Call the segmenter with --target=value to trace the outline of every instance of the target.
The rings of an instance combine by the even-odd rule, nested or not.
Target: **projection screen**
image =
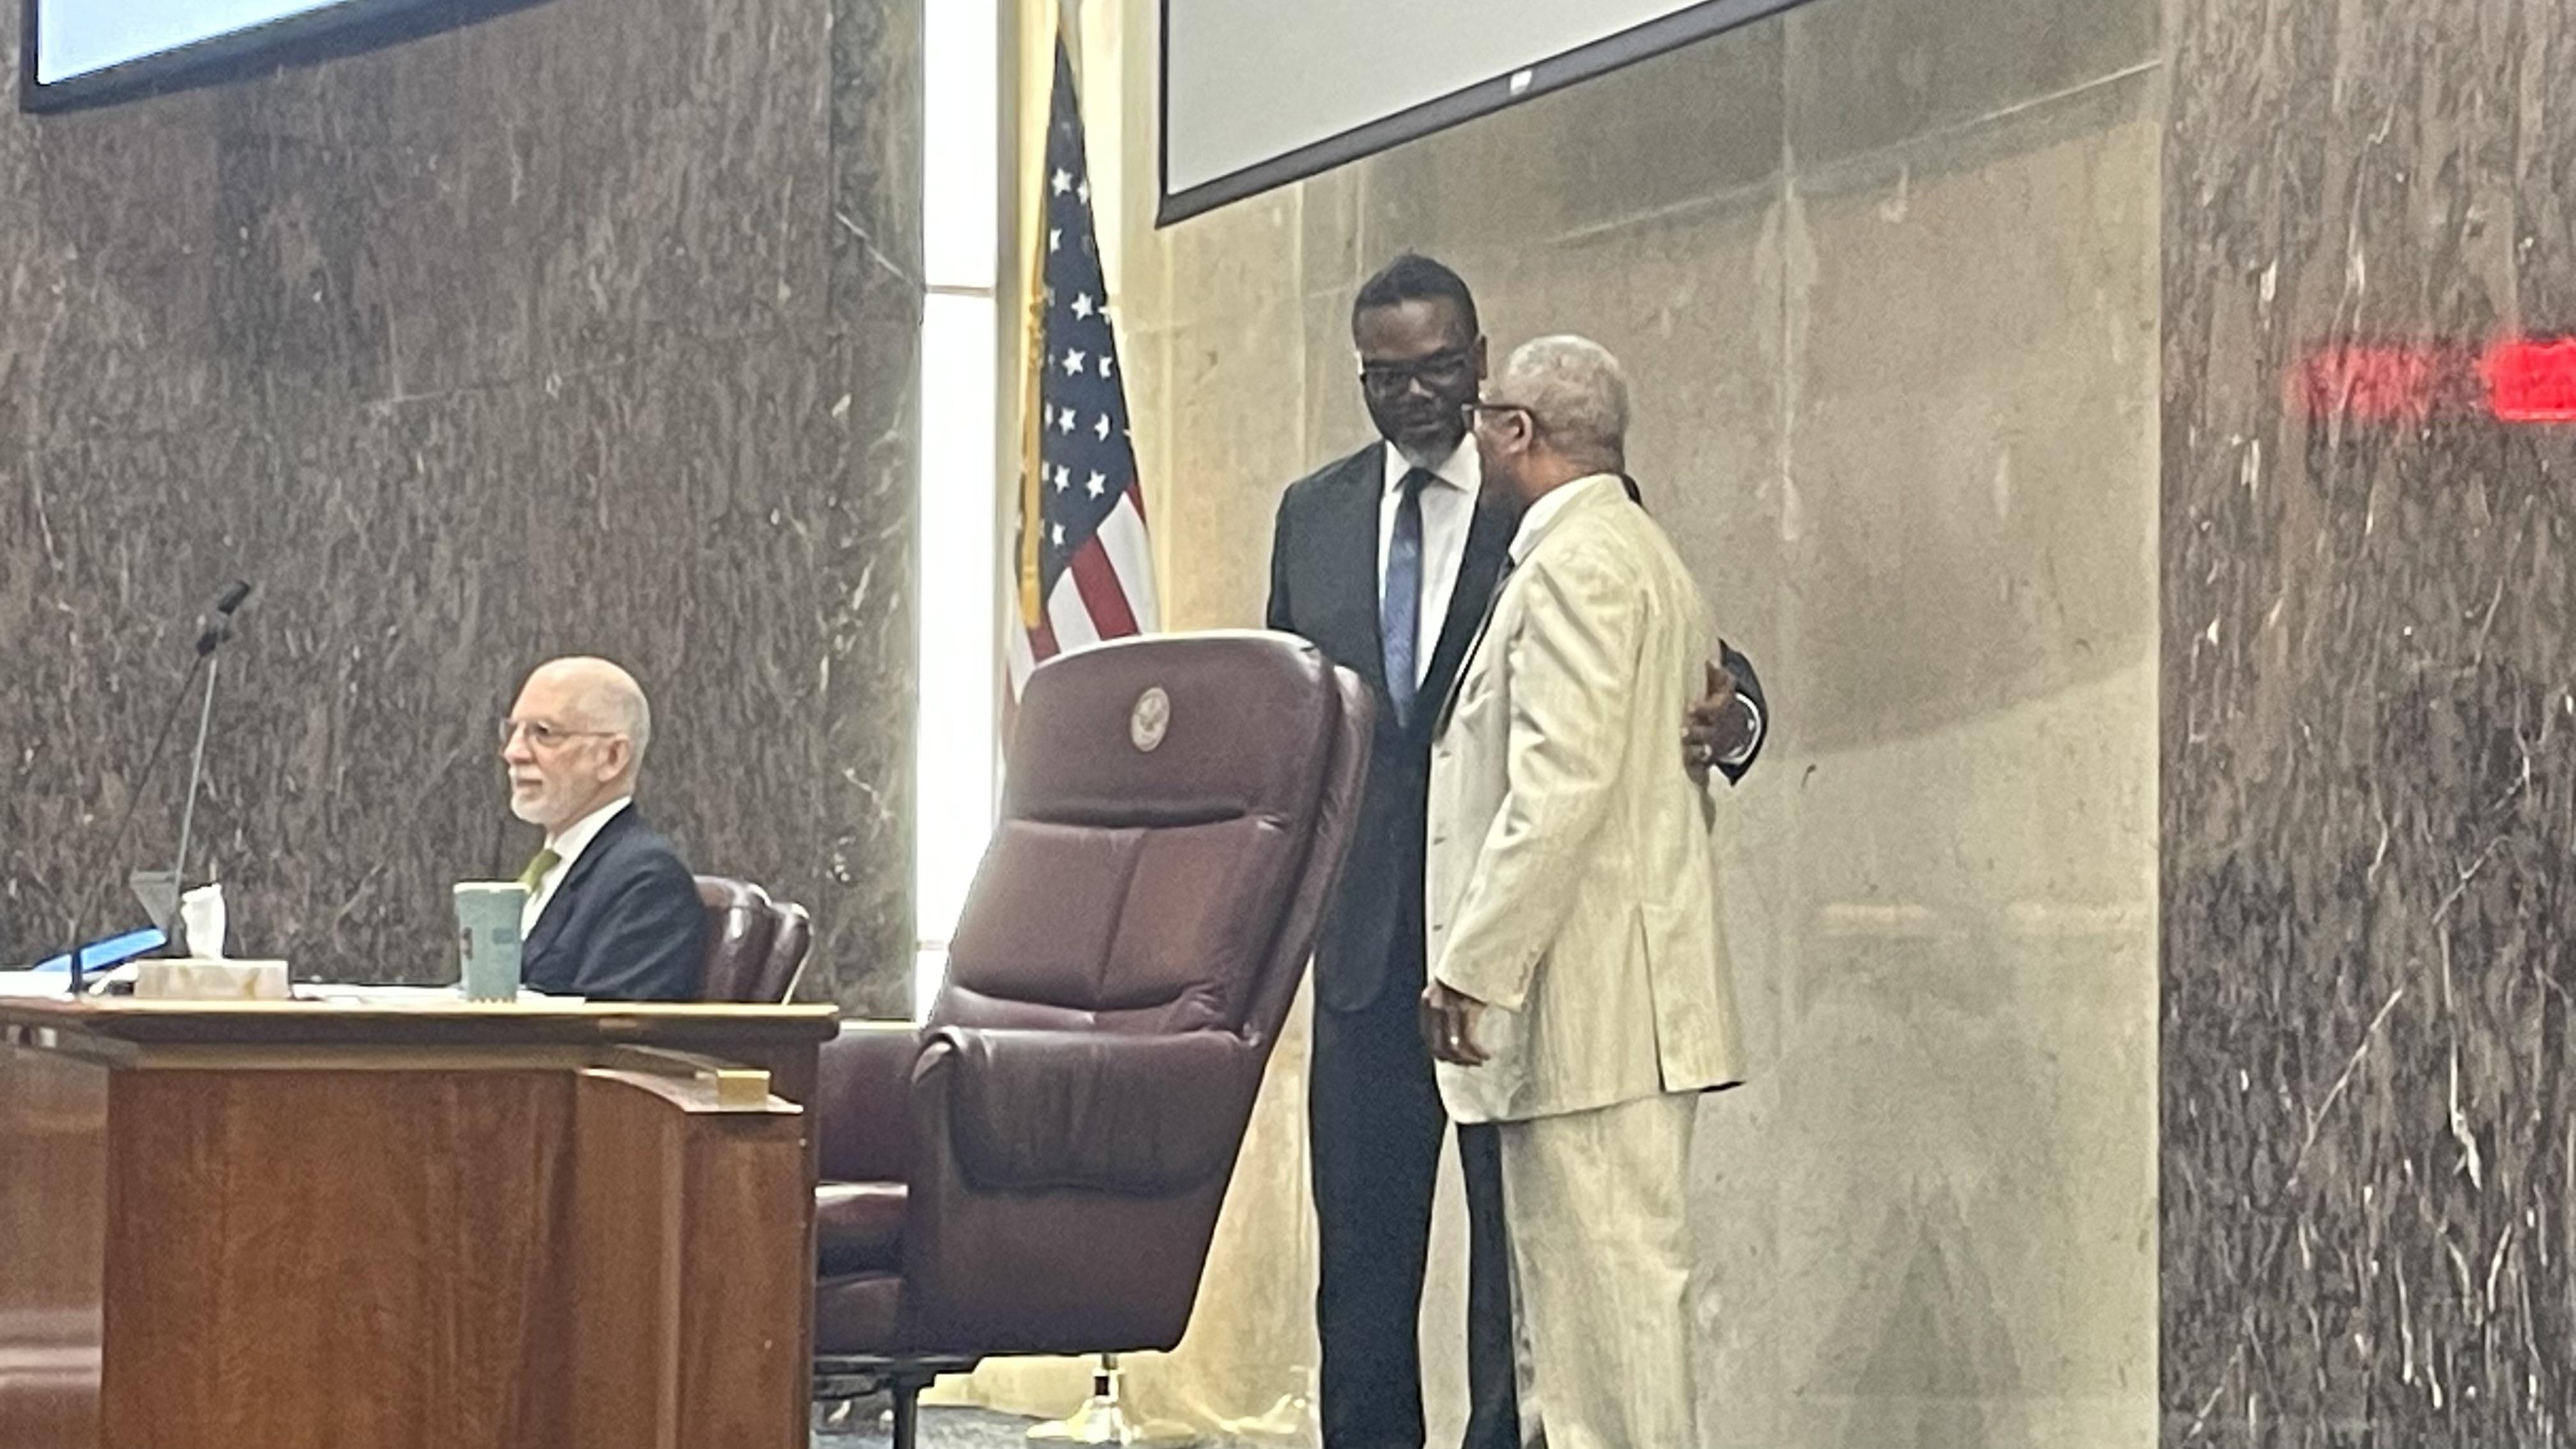
[[[22,43],[22,108],[44,110],[139,94],[182,73],[204,73],[230,63],[253,64],[335,32],[360,31],[349,43],[362,48],[367,24],[404,16],[402,24],[416,30],[465,21],[527,0],[23,0],[26,31]],[[412,31],[379,23],[377,38],[400,38]]]
[[[1162,223],[1179,220],[1802,3],[1793,0],[1297,0],[1162,0]]]

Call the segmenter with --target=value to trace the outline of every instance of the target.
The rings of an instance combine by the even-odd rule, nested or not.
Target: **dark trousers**
[[[1425,1449],[1418,1332],[1437,1168],[1447,1119],[1417,1024],[1416,992],[1398,975],[1375,1005],[1359,1012],[1316,1009],[1310,1075],[1311,1146],[1320,1232],[1321,1413],[1324,1449]],[[1470,1219],[1468,1358],[1471,1409],[1464,1449],[1519,1449],[1513,1330],[1498,1139],[1491,1126],[1460,1126],[1459,1134]]]

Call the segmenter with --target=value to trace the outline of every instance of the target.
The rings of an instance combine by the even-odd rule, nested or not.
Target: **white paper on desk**
[[[0,997],[42,997],[61,998],[68,995],[68,975],[63,972],[20,971],[0,971]]]
[[[381,1006],[409,1006],[440,1007],[455,1005],[461,998],[455,986],[410,986],[343,983],[308,983],[297,986],[295,993],[299,999],[342,1004]]]
[[[376,985],[348,983],[306,983],[295,988],[298,999],[352,1005],[412,1007],[432,1009],[450,1009],[464,1003],[460,988],[456,985],[430,986]],[[583,1004],[587,998],[575,996],[552,996],[523,987],[518,1001],[522,1004]]]

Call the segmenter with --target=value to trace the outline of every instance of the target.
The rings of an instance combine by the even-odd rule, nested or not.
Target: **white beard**
[[[1440,464],[1445,463],[1455,451],[1455,445],[1433,452],[1419,450],[1395,444],[1395,450],[1408,466],[1428,472],[1436,472]]]

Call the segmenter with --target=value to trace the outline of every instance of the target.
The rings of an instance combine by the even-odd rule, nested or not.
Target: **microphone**
[[[237,580],[218,599],[211,618],[201,618],[202,629],[195,646],[195,652],[201,658],[209,656],[223,643],[234,637],[233,617],[252,592],[252,584]]]
[[[234,617],[253,591],[249,582],[237,581],[222,592],[209,616],[203,615],[189,670],[171,697],[151,749],[111,839],[108,855],[110,871],[122,850],[137,808],[165,753],[170,735],[192,685],[202,671],[208,676],[197,747],[196,771],[192,772],[186,812],[192,815],[213,695],[216,650],[234,634]],[[84,934],[98,903],[99,886],[94,884],[87,892],[76,893],[76,908],[71,923],[69,950],[69,985],[72,996],[82,992],[87,965]],[[184,863],[189,820],[183,816],[181,859]],[[179,883],[174,872],[174,892]]]

